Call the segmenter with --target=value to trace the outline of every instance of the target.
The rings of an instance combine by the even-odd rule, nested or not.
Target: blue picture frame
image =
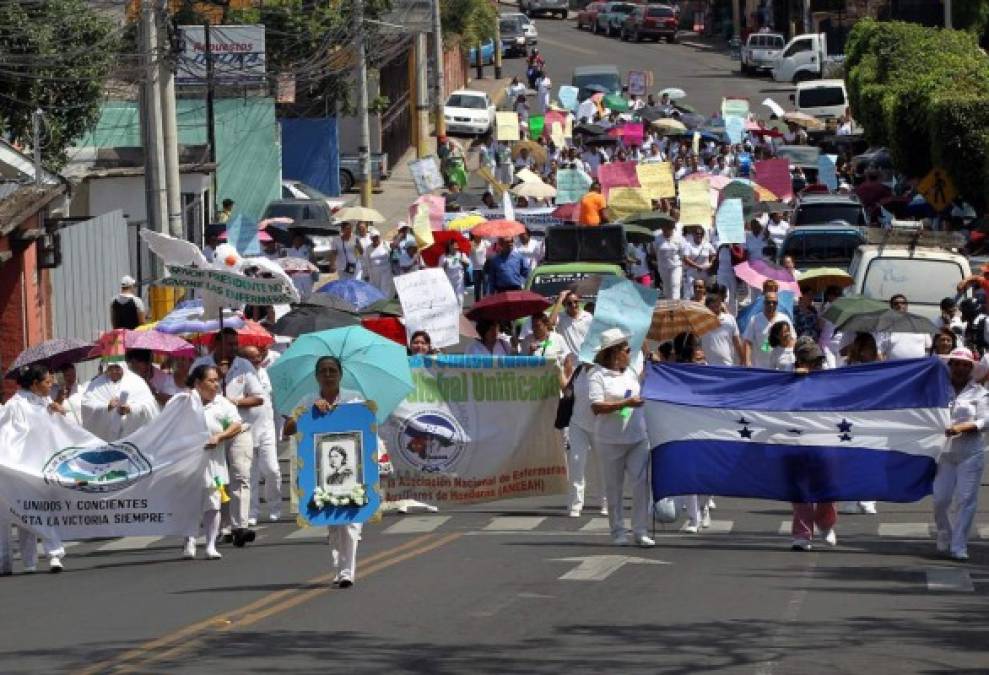
[[[327,413],[322,413],[314,407],[298,419],[299,441],[297,447],[297,486],[299,498],[299,516],[312,527],[366,522],[376,513],[382,501],[378,492],[379,469],[377,461],[377,428],[374,412],[364,403],[351,403],[339,406]],[[328,448],[341,448],[349,458],[343,460],[349,464],[349,472],[340,483],[340,490],[355,483],[363,484],[368,503],[362,506],[326,506],[318,509],[312,500],[316,487],[321,484],[328,486],[332,480],[326,467]],[[359,454],[360,462],[353,461]],[[334,475],[339,476],[339,470]]]

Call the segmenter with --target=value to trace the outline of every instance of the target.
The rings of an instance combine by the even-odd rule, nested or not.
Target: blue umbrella
[[[359,326],[351,326],[301,335],[268,370],[274,393],[274,406],[280,413],[289,414],[302,400],[318,391],[314,373],[318,358],[329,355],[339,358],[343,368],[341,389],[359,392],[366,399],[376,403],[376,419],[381,424],[414,387],[406,351],[401,345]]]
[[[353,279],[343,279],[330,282],[317,289],[317,293],[324,293],[342,298],[359,310],[377,301],[386,299],[384,294],[374,286],[365,282]]]
[[[217,332],[220,327],[219,318],[205,319],[202,300],[195,299],[181,302],[155,325],[154,329],[161,333],[174,334],[204,333]],[[224,327],[230,327],[236,329],[244,326],[243,318],[224,309]]]

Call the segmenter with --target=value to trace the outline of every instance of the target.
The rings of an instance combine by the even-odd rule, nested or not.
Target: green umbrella
[[[627,241],[636,244],[647,244],[651,242],[655,239],[655,235],[653,231],[644,226],[625,223],[623,226],[626,236]]]
[[[853,316],[843,323],[835,325],[846,332],[866,332],[870,333],[885,332],[933,334],[936,330],[935,325],[925,317],[910,313],[886,308],[880,311],[870,312]]]
[[[379,300],[369,305],[359,312],[361,315],[376,314],[391,316],[403,316],[403,311],[402,306],[398,299],[392,298],[388,299]]]
[[[630,109],[628,103],[620,94],[614,93],[604,95],[602,103],[605,107],[613,111],[622,112],[626,112]]]
[[[857,315],[883,311],[888,309],[888,304],[883,301],[873,299],[858,295],[849,295],[835,300],[821,316],[831,322],[836,326],[841,326],[851,318]]]
[[[675,224],[675,220],[667,213],[659,211],[651,211],[647,212],[641,212],[630,216],[624,219],[624,224],[640,226],[653,231],[660,229],[663,224],[668,223]]]
[[[414,387],[405,347],[357,325],[301,335],[269,369],[269,375],[274,392],[274,406],[281,414],[288,414],[305,399],[318,391],[314,373],[316,363],[322,356],[334,356],[340,360],[343,370],[340,389],[359,392],[365,399],[376,403],[376,419],[381,424]]]

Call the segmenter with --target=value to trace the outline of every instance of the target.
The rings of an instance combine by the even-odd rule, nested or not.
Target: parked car
[[[503,50],[506,56],[525,56],[527,53],[527,39],[524,26],[518,17],[505,16],[499,18],[499,27]]]
[[[810,193],[801,195],[795,206],[791,225],[795,227],[810,225],[830,225],[840,223],[856,226],[866,226],[868,222],[867,216],[861,203],[856,196],[848,195]]]
[[[583,101],[593,94],[594,90],[588,88],[592,85],[596,85],[610,92],[620,91],[622,86],[620,73],[616,65],[595,65],[591,66],[579,66],[574,69],[571,82],[572,86],[579,87],[578,100]]]
[[[621,30],[621,39],[639,41],[646,37],[654,38],[657,42],[662,38],[666,38],[669,42],[674,43],[678,41],[677,19],[673,8],[667,5],[639,5],[625,17]]]
[[[789,256],[793,258],[797,270],[802,271],[823,267],[836,267],[847,271],[858,247],[867,241],[863,229],[857,226],[837,225],[810,225],[791,229],[787,234],[777,252],[777,262],[782,265],[785,257]]]
[[[361,174],[360,156],[356,154],[340,155],[339,177],[341,194],[348,192],[354,188]],[[371,153],[371,173],[372,185],[375,190],[379,189],[381,181],[387,178],[389,173],[388,153]]]
[[[290,179],[282,179],[282,199],[320,200],[326,203],[330,210],[331,214],[335,214],[340,209],[348,205],[351,200],[339,197],[331,197],[321,192],[320,190],[301,181]]]
[[[535,45],[538,41],[538,32],[534,22],[527,14],[520,12],[506,12],[499,15],[500,18],[516,18],[522,22],[528,45]]]
[[[602,10],[598,13],[596,21],[593,28],[593,33],[603,33],[609,36],[613,36],[617,35],[621,32],[622,24],[626,16],[634,10],[637,5],[626,2],[608,2]]]
[[[803,34],[793,37],[786,45],[772,69],[773,79],[778,82],[792,82],[796,84],[802,81],[825,77],[831,66],[843,60],[843,55],[833,55],[828,53],[828,44],[825,32],[816,34]]]
[[[836,126],[839,118],[843,116],[849,104],[844,81],[839,79],[826,79],[801,82],[797,84],[796,91],[791,97],[797,111],[810,115],[823,121],[830,126]]]
[[[763,70],[771,70],[776,64],[785,45],[785,39],[783,35],[778,33],[751,33],[741,51],[741,72],[746,75]]]
[[[465,89],[461,89],[451,93],[444,106],[444,114],[447,130],[452,133],[485,134],[492,128],[495,120],[495,107],[486,93],[481,91]]]
[[[577,30],[581,30],[585,28],[590,29],[596,24],[598,14],[605,6],[606,2],[591,2],[578,12],[576,23]]]
[[[561,20],[565,20],[568,15],[568,0],[519,0],[519,9],[531,16],[538,14],[556,14]]]
[[[314,261],[323,268],[327,265],[331,239],[340,232],[330,209],[322,199],[282,199],[272,201],[266,206],[262,219],[281,217],[291,218],[294,222],[285,229],[289,232],[297,231],[303,234],[312,242]]]

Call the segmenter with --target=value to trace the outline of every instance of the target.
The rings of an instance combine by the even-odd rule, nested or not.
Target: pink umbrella
[[[270,234],[263,230],[259,230],[258,234],[258,238],[259,242],[264,243],[274,241]],[[219,240],[227,240],[227,232],[223,231],[219,236]]]
[[[799,285],[792,273],[786,269],[763,260],[749,260],[734,266],[735,275],[740,279],[755,288],[761,288],[764,282],[771,279],[778,282],[781,291],[791,291],[799,295],[800,291]]]
[[[190,343],[178,336],[153,330],[129,330],[123,332],[123,349],[143,349],[166,355],[178,357],[193,358],[197,356],[196,348]],[[118,331],[111,331],[102,336],[89,356],[101,356],[108,352],[111,346],[111,338]]]
[[[258,222],[258,230],[263,230],[273,224],[281,224],[288,225],[294,223],[293,218],[283,217],[271,217],[273,218],[264,219]]]
[[[575,202],[571,204],[565,204],[557,206],[551,214],[552,217],[571,222],[577,222],[579,215],[579,202]]]
[[[279,258],[275,261],[282,269],[288,273],[308,273],[317,272],[318,268],[306,259],[292,256]]]
[[[746,120],[744,123],[744,131],[756,131],[763,130],[759,123],[753,120]]]

